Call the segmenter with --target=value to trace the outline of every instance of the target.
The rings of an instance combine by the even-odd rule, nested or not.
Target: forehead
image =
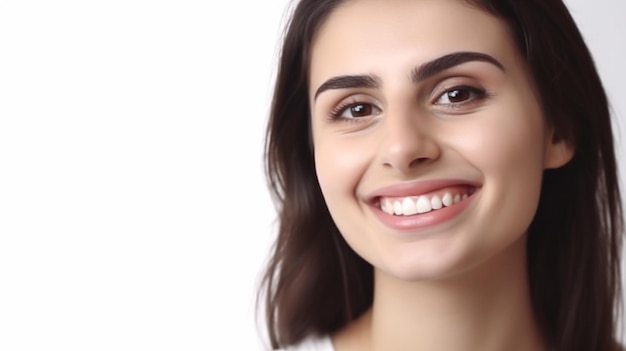
[[[495,56],[506,65],[516,60],[516,51],[515,44],[504,22],[489,13],[462,0],[353,0],[345,2],[333,11],[317,32],[312,45],[310,73],[312,87],[332,75],[373,73],[380,75],[407,72],[417,65],[453,52],[464,51],[482,52]]]

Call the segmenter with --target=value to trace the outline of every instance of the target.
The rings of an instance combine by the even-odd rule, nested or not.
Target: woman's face
[[[434,279],[457,274],[521,243],[537,208],[543,169],[562,166],[571,158],[571,150],[560,142],[554,142],[552,132],[547,126],[524,64],[504,23],[492,16],[461,1],[447,0],[358,0],[346,2],[334,11],[317,33],[312,48],[309,91],[312,132],[317,176],[328,208],[341,233],[356,252],[382,272],[407,280]]]

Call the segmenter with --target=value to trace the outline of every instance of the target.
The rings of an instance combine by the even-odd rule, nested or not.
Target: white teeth
[[[394,214],[397,215],[401,215],[402,213],[402,203],[398,201],[395,201],[394,204]]]
[[[408,216],[425,213],[429,212],[433,210],[438,210],[444,207],[448,207],[468,198],[469,194],[457,194],[453,195],[449,192],[445,192],[441,198],[439,195],[426,196],[412,197],[406,197],[402,199],[391,200],[390,198],[381,199],[380,204],[380,209],[387,214],[391,215],[402,216],[400,215]]]
[[[415,201],[414,201],[410,198],[405,198],[403,201],[402,206],[403,214],[406,215],[412,215],[418,213],[418,212]]]
[[[442,205],[442,201],[439,197],[439,196],[436,195],[432,197],[431,202],[431,206],[433,210],[441,209],[443,204]]]
[[[394,213],[394,207],[391,201],[392,200],[387,199],[383,202],[385,203],[386,211],[389,214],[393,215]]]
[[[420,196],[417,202],[417,213],[426,213],[431,211],[432,210],[430,202],[426,196]]]
[[[447,207],[452,205],[453,204],[453,200],[452,195],[448,192],[446,192],[443,197],[442,200],[443,205]]]
[[[383,199],[385,200],[381,201],[380,206],[381,210],[386,213],[392,215],[394,215],[394,209],[392,204],[390,200],[388,199]]]
[[[380,208],[383,212],[388,213],[388,211],[386,205],[386,201],[381,201],[380,206]]]

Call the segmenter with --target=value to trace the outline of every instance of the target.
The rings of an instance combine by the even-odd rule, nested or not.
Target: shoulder
[[[288,348],[277,350],[280,351],[334,351],[333,345],[329,336],[323,336],[321,337],[311,337],[304,340],[301,343],[287,347]]]

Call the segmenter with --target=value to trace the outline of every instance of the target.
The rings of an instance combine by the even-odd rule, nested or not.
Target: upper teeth
[[[383,198],[380,201],[381,210],[387,214],[396,215],[403,215],[407,216],[417,214],[425,213],[455,204],[468,197],[468,193],[460,194],[456,194],[452,195],[449,191],[440,196],[436,194],[434,195],[426,195],[415,197],[393,198],[395,199]]]

